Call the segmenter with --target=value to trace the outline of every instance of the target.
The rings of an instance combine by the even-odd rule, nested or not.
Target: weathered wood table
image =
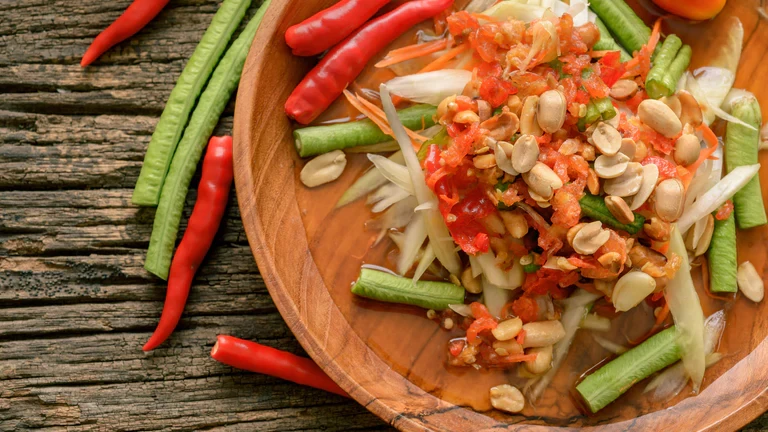
[[[131,206],[130,198],[151,133],[174,83],[218,7],[219,0],[173,0],[157,19],[131,40],[116,47],[89,69],[80,69],[79,58],[95,35],[121,14],[130,0],[0,0],[0,427],[1,431],[40,428],[56,430],[383,430],[389,427],[353,401],[268,377],[237,371],[212,361],[208,355],[217,334],[230,334],[298,353],[304,353],[274,307],[249,250],[234,198],[212,249],[197,277],[181,323],[169,341],[149,355],[140,350],[157,323],[165,293],[165,285],[142,269],[155,210]],[[231,133],[233,107],[231,103],[215,134]],[[188,217],[196,193],[192,189],[183,221]],[[748,428],[760,429],[765,420]]]

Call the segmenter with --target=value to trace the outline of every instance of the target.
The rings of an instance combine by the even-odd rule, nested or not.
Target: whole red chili
[[[369,22],[332,49],[292,92],[285,104],[285,110],[287,115],[302,124],[308,124],[326,109],[342,92],[347,85],[359,75],[372,57],[399,36],[418,23],[436,15],[450,6],[454,0],[414,0],[403,4],[394,10]]]
[[[166,298],[160,320],[155,331],[143,348],[144,351],[152,350],[167,339],[176,327],[184,309],[191,285],[195,274],[210,247],[219,226],[226,207],[233,178],[233,150],[232,137],[211,137],[204,160],[201,179],[198,188],[198,196],[183,237],[174,255],[169,274]]]
[[[127,39],[132,36],[144,27],[165,7],[169,0],[134,0],[121,16],[116,19],[111,25],[97,36],[86,51],[81,60],[80,65],[84,67],[90,64],[113,46]]]
[[[268,375],[303,385],[309,386],[337,394],[342,396],[349,397],[347,393],[342,389],[314,362],[310,359],[297,356],[291,353],[279,350],[253,342],[225,335],[218,335],[216,343],[211,351],[211,357],[224,364],[237,368]]]
[[[321,11],[298,24],[291,26],[286,32],[285,36],[286,42],[292,49],[293,54],[299,56],[310,56],[319,54],[335,45],[361,26],[390,0],[342,0],[331,7]]]

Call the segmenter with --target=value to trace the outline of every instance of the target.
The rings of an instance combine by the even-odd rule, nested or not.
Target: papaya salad
[[[717,349],[726,322],[724,309],[705,317],[699,296],[710,295],[728,301],[763,300],[763,277],[749,261],[737,261],[737,231],[767,224],[758,175],[762,114],[755,95],[733,87],[743,41],[742,24],[734,17],[710,66],[688,71],[694,51],[674,34],[661,34],[661,19],[649,28],[623,0],[519,1],[474,0],[463,6],[450,0],[418,0],[403,2],[344,0],[288,30],[285,39],[296,55],[315,55],[329,50],[290,95],[284,108],[288,116],[301,124],[294,132],[296,150],[306,160],[299,178],[310,189],[333,181],[343,173],[349,152],[365,152],[372,165],[340,198],[337,208],[364,198],[381,230],[376,241],[388,241],[398,254],[392,270],[364,265],[350,292],[359,297],[420,307],[445,329],[461,328],[465,334],[446,346],[447,367],[483,369],[503,368],[527,379],[523,385],[502,384],[488,390],[494,408],[515,414],[538,400],[570,352],[586,349],[572,344],[578,329],[594,332],[594,341],[614,355],[575,383],[575,394],[589,413],[600,411],[638,382],[655,374],[645,389],[669,399],[691,383],[694,395],[701,387],[705,369],[721,359]],[[638,341],[609,340],[599,334],[612,326],[612,318],[639,308],[652,311],[655,321]],[[361,117],[309,125],[339,97]],[[371,90],[355,83],[356,77],[370,66],[393,75]],[[412,43],[384,53],[390,43],[418,24]],[[690,271],[697,266],[703,273],[705,291],[696,288]]]

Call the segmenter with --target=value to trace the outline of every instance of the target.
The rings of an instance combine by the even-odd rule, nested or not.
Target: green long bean
[[[358,121],[321,126],[314,126],[297,129],[294,132],[295,145],[300,157],[308,157],[348,148],[379,143],[392,140],[392,137],[384,133],[370,119],[364,119]],[[436,107],[429,105],[418,105],[398,111],[398,115],[404,126],[412,130],[421,130],[435,125],[433,118],[436,112]]]
[[[650,38],[651,30],[623,0],[592,0],[589,5],[593,10],[602,20],[621,45],[631,54],[640,50],[643,45],[647,43]]]
[[[664,41],[658,53],[653,61],[653,66],[648,75],[646,81],[646,91],[650,97],[656,99],[670,95],[674,92],[677,82],[670,88],[667,84],[664,79],[670,67],[683,44],[680,38],[675,35],[669,35]]]
[[[658,333],[605,365],[587,377],[576,386],[576,390],[582,397],[590,411],[595,413],[606,406],[632,387],[636,383],[679,360],[681,352],[676,340],[677,336],[675,326]]]
[[[754,96],[749,96],[734,101],[731,110],[733,115],[754,128],[754,129],[732,122],[728,123],[726,130],[725,156],[727,173],[740,166],[758,163],[759,130],[761,126],[762,118],[760,105]],[[766,224],[768,221],[763,202],[759,176],[755,176],[733,196],[734,210],[739,228],[747,229]]]
[[[683,45],[670,65],[663,79],[663,85],[666,91],[666,95],[670,95],[674,93],[677,87],[678,82],[689,66],[692,56],[692,48],[688,45]]]
[[[715,219],[713,233],[710,246],[707,252],[710,279],[709,286],[711,292],[737,292],[737,251],[735,217],[732,213],[728,218],[722,221]]]
[[[179,77],[177,82],[170,95],[150,141],[132,198],[134,204],[144,206],[157,206],[165,179],[175,151],[197,99],[251,3],[251,0],[225,0],[214,16],[212,21]]]
[[[600,39],[593,47],[593,51],[620,51],[620,58],[623,63],[629,61],[632,57],[621,45],[617,43],[603,21],[598,16],[595,23],[600,31]]]
[[[463,304],[465,291],[462,287],[447,282],[420,281],[414,282],[409,278],[405,278],[384,272],[368,268],[362,268],[360,276],[351,289],[352,293],[359,296],[385,302],[413,305],[427,309],[442,310],[447,309],[450,304]]]
[[[182,212],[189,185],[206,144],[226,105],[238,85],[242,70],[253,39],[271,0],[265,0],[259,9],[236,40],[230,47],[213,73],[212,77],[201,97],[174,155],[166,180],[163,185],[161,197],[155,217],[150,243],[145,263],[145,269],[163,279],[167,279]]]
[[[635,220],[630,224],[623,224],[610,213],[602,197],[593,195],[586,193],[579,201],[582,213],[582,215],[601,222],[615,229],[626,231],[630,234],[636,234],[642,229],[645,219],[642,215],[635,213]]]

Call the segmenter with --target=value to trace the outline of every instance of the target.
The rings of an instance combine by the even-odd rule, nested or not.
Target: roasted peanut
[[[492,109],[491,105],[487,101],[480,99],[477,100],[478,112],[479,120],[482,122],[487,120],[492,117]]]
[[[527,354],[536,354],[536,358],[533,360],[529,360],[524,363],[526,368],[531,374],[538,375],[545,373],[552,367],[553,353],[553,347],[551,345],[544,347],[530,348],[527,352]]]
[[[624,224],[631,224],[635,218],[634,214],[625,201],[619,197],[609,195],[604,198],[606,206],[612,215],[620,222]]]
[[[606,179],[616,178],[622,175],[626,171],[630,158],[620,152],[610,156],[604,155],[598,156],[594,163],[594,170],[598,177]]]
[[[669,241],[670,238],[671,228],[670,224],[661,220],[660,218],[656,217],[652,217],[646,220],[643,226],[643,229],[646,235],[654,241],[663,242]]]
[[[467,124],[480,122],[479,116],[474,112],[470,110],[466,110],[457,113],[453,118],[453,122],[463,124]]]
[[[673,138],[681,132],[682,128],[682,124],[680,120],[671,109],[667,105],[660,101],[652,99],[645,99],[638,107],[638,115],[642,123],[650,127],[667,138]]]
[[[634,162],[630,162],[622,175],[616,178],[606,180],[604,187],[604,191],[608,194],[623,197],[627,197],[636,194],[640,189],[643,179],[643,167],[640,163]]]
[[[737,282],[739,290],[749,299],[754,302],[760,302],[764,296],[764,282],[752,263],[748,261],[746,261],[739,265],[737,272]]]
[[[533,322],[522,325],[525,332],[525,337],[522,345],[523,348],[542,347],[555,344],[561,340],[565,335],[565,331],[561,322],[556,320]]]
[[[638,85],[635,81],[631,80],[624,79],[616,82],[611,89],[609,95],[614,99],[621,101],[625,101],[635,96],[638,90]]]
[[[538,160],[539,152],[539,148],[538,143],[535,137],[531,135],[522,135],[515,143],[512,153],[511,162],[514,170],[520,173],[525,173],[531,170]]]
[[[570,138],[565,140],[564,140],[560,147],[559,146],[558,152],[564,155],[572,155],[577,153],[581,146],[581,142],[577,139]]]
[[[521,392],[515,387],[508,384],[503,384],[490,388],[490,398],[492,406],[496,409],[507,412],[516,413],[522,411],[525,405],[525,399]]]
[[[576,235],[583,227],[587,225],[587,223],[583,222],[572,227],[567,231],[566,236],[568,242],[571,247],[573,247],[573,242]]]
[[[303,184],[308,187],[316,187],[330,182],[340,177],[343,172],[346,165],[346,156],[344,152],[340,150],[333,151],[320,155],[309,161],[302,169],[300,175],[300,179]]]
[[[679,164],[679,165],[688,166],[694,163],[698,158],[701,150],[699,138],[695,135],[691,134],[683,134],[676,140],[673,155],[675,162]]]
[[[487,169],[492,168],[497,166],[495,154],[482,154],[484,155],[475,156],[473,159],[473,164],[476,168],[481,169]]]
[[[527,222],[524,216],[520,211],[515,210],[513,211],[500,211],[500,215],[507,230],[513,238],[519,239],[524,237],[527,233],[529,229]]]
[[[648,199],[652,193],[656,185],[659,175],[659,171],[657,166],[653,164],[643,165],[642,172],[642,178],[640,188],[628,202],[630,209],[634,211],[641,207]]]
[[[510,340],[516,337],[521,330],[523,326],[522,319],[515,317],[502,321],[498,323],[497,327],[492,330],[492,333],[495,338],[500,341],[505,341]]]
[[[679,116],[680,120],[683,125],[690,125],[695,128],[702,124],[703,120],[703,116],[701,108],[698,102],[692,94],[684,90],[680,90],[677,95],[681,105],[681,111]]]
[[[498,141],[505,141],[510,139],[518,130],[520,125],[520,121],[517,115],[504,109],[501,114],[494,116],[480,124],[480,127],[489,131],[489,135],[488,136]]]
[[[619,152],[624,154],[631,160],[633,160],[637,151],[637,147],[635,141],[630,138],[623,138],[621,144]]]
[[[610,232],[606,230],[602,229],[602,223],[599,221],[595,221],[587,224],[579,230],[573,238],[572,248],[578,253],[584,255],[590,255],[594,253],[604,244],[610,239]]]
[[[545,199],[543,200],[549,200],[553,195],[555,190],[560,188],[563,186],[563,182],[555,172],[545,164],[540,162],[536,162],[533,168],[528,172],[523,174],[523,179],[531,190]]]
[[[468,267],[462,271],[461,278],[462,286],[469,292],[473,294],[478,294],[482,292],[482,287],[481,283],[479,279],[472,276],[472,271],[471,267]]]
[[[597,174],[594,169],[590,168],[588,172],[586,181],[586,185],[589,191],[593,195],[599,195],[600,191],[600,182]]]
[[[666,179],[659,183],[654,192],[652,202],[653,211],[658,215],[660,219],[666,222],[675,222],[682,214],[684,206],[685,192],[684,186],[680,180],[676,178]]]
[[[513,145],[505,141],[497,141],[494,150],[494,155],[497,166],[506,173],[513,176],[517,176],[519,172],[515,170],[512,163]]]
[[[631,271],[619,279],[614,287],[613,294],[611,299],[617,311],[627,311],[633,308],[639,304],[649,295],[653,293],[656,287],[656,282],[652,276],[640,271]]]
[[[523,104],[521,98],[517,95],[512,95],[508,97],[507,106],[511,112],[515,114],[520,117]]]
[[[511,340],[502,341],[498,340],[493,342],[492,346],[497,354],[503,356],[511,355],[522,354],[524,351],[521,345],[515,340],[511,338]]]
[[[648,263],[658,267],[662,267],[667,263],[667,258],[662,254],[652,249],[637,243],[630,249],[628,256],[631,260],[634,267],[641,268]]]
[[[538,124],[543,131],[549,133],[554,133],[560,129],[563,125],[566,117],[566,100],[564,95],[559,90],[548,90],[540,95],[538,105],[537,116]]]
[[[614,127],[607,123],[601,122],[596,127],[592,135],[591,139],[596,148],[603,154],[610,156],[615,155],[620,149],[622,141],[622,136]]]
[[[539,97],[537,96],[527,96],[524,101],[521,112],[520,123],[520,132],[523,134],[532,135],[537,137],[542,135],[543,132],[539,125],[536,117],[538,109]]]

